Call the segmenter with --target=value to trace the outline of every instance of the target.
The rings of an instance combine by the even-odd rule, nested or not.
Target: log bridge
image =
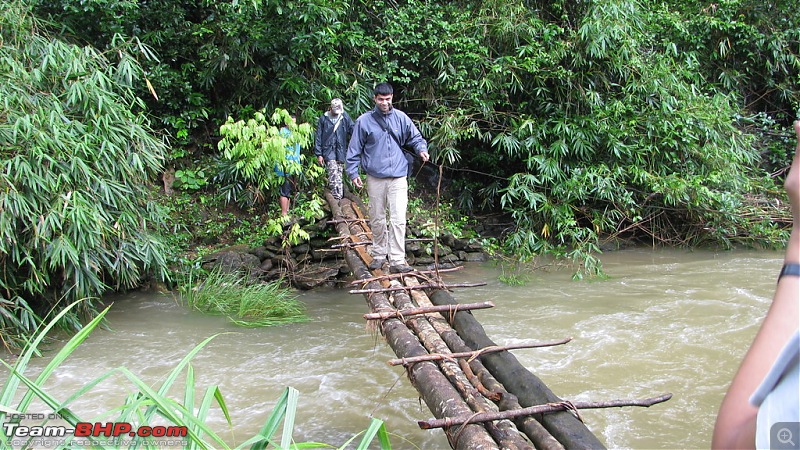
[[[616,400],[608,402],[571,402],[560,399],[536,376],[525,368],[509,351],[514,349],[566,344],[570,339],[500,347],[492,341],[470,311],[495,306],[490,302],[460,305],[450,294],[453,287],[469,287],[469,285],[445,285],[438,274],[446,269],[411,272],[407,274],[386,274],[380,270],[370,271],[367,266],[372,259],[367,250],[371,235],[362,200],[348,192],[342,200],[335,200],[328,191],[326,196],[333,215],[333,221],[344,257],[356,278],[351,293],[363,295],[371,311],[363,316],[371,329],[378,329],[397,356],[387,364],[403,366],[409,379],[436,419],[417,422],[422,429],[441,428],[453,449],[592,449],[605,447],[581,420],[578,409],[631,406],[648,406],[668,400],[671,394],[640,400]]]

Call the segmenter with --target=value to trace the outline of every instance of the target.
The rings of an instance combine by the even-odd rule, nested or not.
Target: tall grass
[[[216,336],[207,338],[186,355],[168,375],[160,387],[150,386],[125,367],[112,369],[91,381],[63,401],[42,388],[46,381],[57,368],[89,335],[100,323],[110,307],[105,309],[67,342],[36,377],[32,378],[25,374],[28,365],[46,335],[58,320],[79,302],[74,302],[39,329],[13,365],[1,361],[9,369],[10,374],[0,390],[0,424],[20,421],[15,415],[24,415],[36,397],[73,428],[80,422],[95,422],[97,418],[83,419],[69,405],[107,378],[120,374],[132,385],[136,392],[126,398],[123,405],[98,415],[104,420],[117,423],[128,422],[136,429],[143,426],[171,426],[186,427],[187,433],[183,440],[182,447],[189,450],[204,449],[238,450],[246,448],[257,449],[278,448],[282,449],[337,448],[331,445],[315,442],[296,443],[292,436],[299,393],[289,386],[285,389],[273,410],[258,433],[235,447],[231,447],[214,431],[204,424],[214,403],[221,410],[228,424],[232,426],[229,410],[218,386],[206,387],[202,396],[197,399],[194,372],[190,360]],[[366,449],[377,436],[380,449],[391,449],[389,436],[382,421],[373,418],[367,429],[351,438],[339,448],[344,449],[361,436],[357,449]],[[91,446],[82,448],[111,449],[125,448],[134,449],[159,449],[158,442],[150,439],[126,436],[125,441],[94,439]],[[32,448],[35,437],[21,444],[12,436],[7,436],[4,425],[0,430],[0,448]],[[182,402],[166,396],[172,387],[183,376],[184,389]],[[68,449],[77,444],[73,436],[69,435],[62,441],[53,448]],[[275,434],[283,421],[279,442]],[[45,426],[48,420],[44,419],[39,425]],[[127,390],[126,386],[120,385],[120,391]]]
[[[203,312],[224,316],[237,325],[247,327],[260,327],[299,322],[308,320],[303,304],[298,301],[290,289],[283,288],[279,282],[267,283],[251,283],[243,276],[212,271],[203,278],[194,273],[190,273],[186,284],[180,288],[182,298],[189,306]]]

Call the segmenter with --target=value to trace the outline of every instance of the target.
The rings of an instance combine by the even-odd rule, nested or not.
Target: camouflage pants
[[[333,160],[325,161],[328,178],[328,186],[334,199],[341,199],[343,195],[343,163]]]

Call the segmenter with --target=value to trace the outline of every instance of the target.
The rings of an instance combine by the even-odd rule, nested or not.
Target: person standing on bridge
[[[328,179],[328,186],[333,197],[338,200],[343,197],[343,169],[349,139],[355,123],[344,109],[342,99],[334,98],[330,103],[330,108],[318,120],[315,136],[314,152],[320,165],[326,168]]]
[[[800,443],[800,173],[800,120],[794,122],[797,144],[794,158],[784,184],[791,206],[793,225],[772,303],[724,398],[718,414],[712,437],[712,448],[797,448]]]
[[[405,273],[414,270],[406,263],[405,242],[408,189],[407,175],[409,163],[404,154],[404,147],[409,148],[425,162],[429,159],[427,143],[407,114],[392,107],[393,87],[388,83],[380,83],[373,88],[375,108],[358,117],[348,146],[346,158],[346,172],[356,187],[361,188],[360,168],[366,172],[366,182],[369,200],[370,225],[373,235],[371,254],[373,258],[368,267],[372,270],[380,269],[388,258],[390,273]]]

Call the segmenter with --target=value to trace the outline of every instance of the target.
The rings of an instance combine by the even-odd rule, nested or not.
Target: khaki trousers
[[[406,215],[408,203],[408,186],[406,177],[392,178],[377,178],[367,174],[367,188],[369,199],[370,226],[373,234],[371,254],[374,258],[381,259],[388,256],[390,265],[402,264],[406,262],[405,244],[406,222]]]

